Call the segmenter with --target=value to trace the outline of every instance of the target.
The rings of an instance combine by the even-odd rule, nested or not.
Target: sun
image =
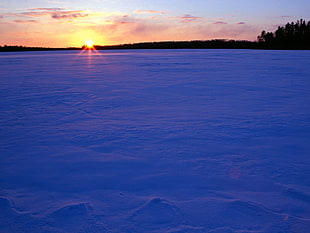
[[[90,49],[93,48],[94,44],[92,40],[87,40],[85,43],[86,47]]]

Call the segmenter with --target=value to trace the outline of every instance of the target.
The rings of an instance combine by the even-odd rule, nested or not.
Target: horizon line
[[[228,39],[219,38],[215,39],[203,40],[196,39],[198,40],[172,40],[154,41],[150,41],[132,42],[116,44],[109,44],[105,45],[97,44],[93,45],[93,47],[103,47],[131,45],[145,44],[149,44],[154,43],[154,44],[159,43],[182,43],[187,42],[185,43],[192,42],[210,42],[214,41],[227,42],[248,42],[255,43],[259,41],[255,40],[246,40],[242,39],[240,40],[232,39]],[[36,46],[18,45],[11,45],[3,44],[5,45],[0,45],[1,48],[6,47],[11,47],[30,48],[35,48],[54,49],[80,49],[86,46],[85,42],[84,44],[79,47],[75,46],[57,47]]]

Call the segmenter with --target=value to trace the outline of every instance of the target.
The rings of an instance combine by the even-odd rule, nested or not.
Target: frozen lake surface
[[[310,51],[203,50],[135,50],[129,51],[71,51],[0,53],[0,233],[39,233],[170,232],[188,233],[277,232],[297,233],[310,232]]]

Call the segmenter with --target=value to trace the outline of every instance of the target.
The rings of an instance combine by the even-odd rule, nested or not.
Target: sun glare
[[[94,44],[92,40],[87,40],[85,43],[87,48],[90,48],[88,49],[93,48]]]

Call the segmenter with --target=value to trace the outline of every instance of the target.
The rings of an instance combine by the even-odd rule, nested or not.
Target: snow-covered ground
[[[135,50],[129,51],[102,51],[93,53],[74,51],[0,53],[0,233],[42,233],[167,232],[191,233],[272,232],[303,233],[310,230],[310,51],[203,50]]]

